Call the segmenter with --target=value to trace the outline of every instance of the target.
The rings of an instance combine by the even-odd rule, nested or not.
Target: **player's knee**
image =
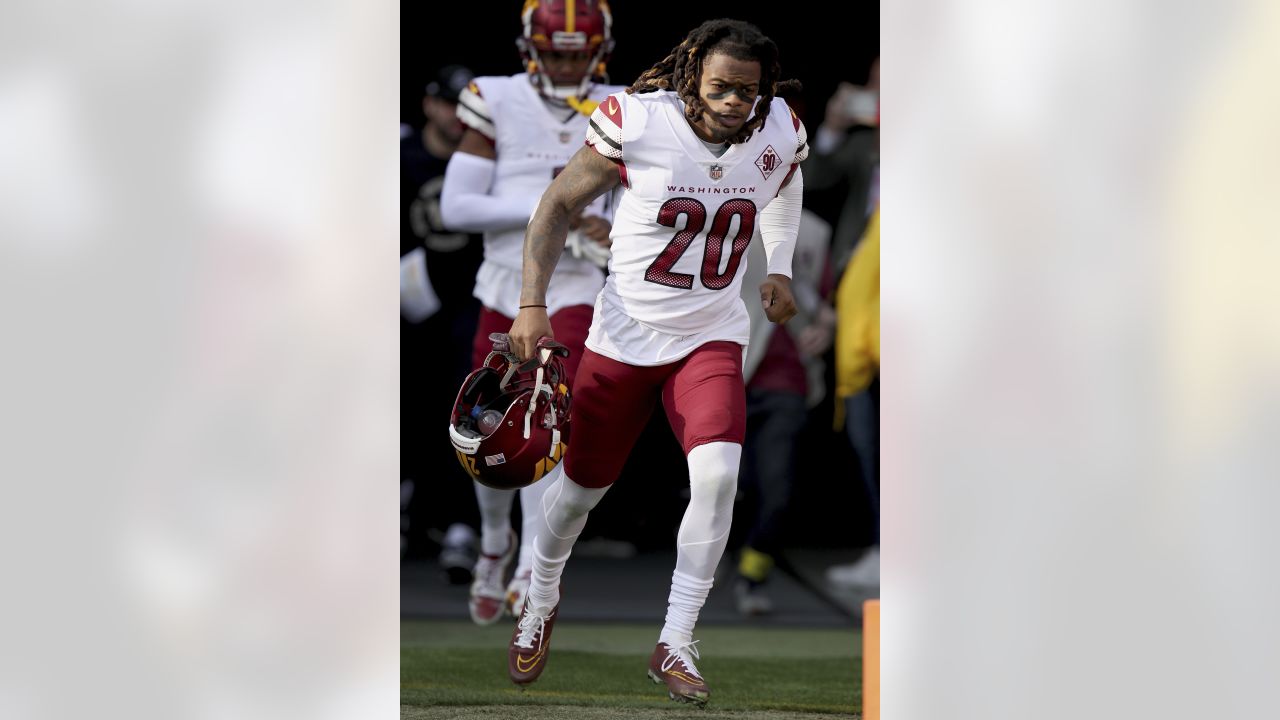
[[[719,506],[732,503],[737,491],[738,479],[737,467],[727,467],[704,468],[690,475],[690,483],[691,501]]]
[[[558,512],[568,518],[579,518],[589,513],[604,495],[608,488],[591,488],[585,487],[572,480],[567,474],[563,474],[559,479],[554,487],[549,489],[547,495],[553,497],[550,504]]]
[[[689,464],[691,488],[691,494],[700,499],[712,502],[718,506],[727,502],[731,503],[737,489],[741,450],[741,446],[735,443],[715,442],[693,448],[689,454]]]

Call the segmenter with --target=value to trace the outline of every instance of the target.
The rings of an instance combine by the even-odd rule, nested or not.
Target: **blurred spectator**
[[[828,101],[823,122],[816,132],[812,152],[805,164],[807,187],[812,191],[844,186],[846,193],[832,240],[831,265],[832,275],[844,292],[844,276],[873,211],[878,206],[879,186],[879,58],[872,63],[866,85],[859,86],[843,82]],[[856,564],[829,568],[827,578],[834,584],[876,586],[879,581],[878,526],[878,381],[872,376],[868,386],[850,390],[848,348],[840,346],[837,351],[837,422],[844,424],[858,457],[870,503],[876,514],[877,542]],[[878,234],[876,244],[876,293],[878,313]],[[847,328],[853,318],[839,317],[841,329]],[[876,354],[878,367],[878,334]]]
[[[879,586],[879,477],[878,470],[879,448],[879,392],[878,375],[880,358],[879,289],[880,214],[878,207],[868,223],[866,233],[839,285],[836,301],[838,324],[836,342],[836,368],[837,422],[843,420],[861,465],[863,478],[875,510],[877,543],[856,563],[828,568],[827,577],[833,584],[851,586]]]
[[[785,515],[794,481],[797,442],[806,422],[808,409],[825,397],[823,352],[830,346],[832,326],[826,315],[831,314],[818,292],[828,254],[831,232],[830,224],[805,209],[801,214],[793,265],[792,289],[798,312],[785,326],[769,322],[758,300],[758,287],[766,277],[767,263],[762,243],[751,243],[741,292],[752,323],[744,364],[747,396],[747,427],[738,486],[747,498],[749,529],[739,555],[738,576],[733,586],[739,612],[747,616],[771,613],[773,601],[762,591],[782,543]]]
[[[846,266],[865,227],[870,213],[879,200],[879,59],[872,64],[867,84],[863,87],[842,82],[827,104],[823,123],[818,128],[812,143],[812,152],[804,164],[807,191],[828,189],[844,183],[847,191],[832,238],[832,264],[837,278]]]
[[[475,328],[480,305],[471,295],[474,276],[482,257],[480,237],[446,229],[441,219],[440,200],[447,163],[461,140],[463,127],[457,117],[458,95],[474,77],[469,69],[455,64],[441,69],[425,89],[422,106],[426,120],[421,132],[402,128],[401,151],[401,356],[402,418],[401,443],[402,489],[402,553],[420,555],[455,521],[478,522],[466,476],[458,466],[451,447],[435,430],[444,424],[455,393],[470,368],[469,344]],[[429,478],[432,482],[430,496],[414,486]],[[451,579],[460,579],[460,573],[449,569]]]

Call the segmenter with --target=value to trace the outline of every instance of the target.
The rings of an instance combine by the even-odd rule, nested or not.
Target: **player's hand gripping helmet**
[[[511,352],[508,335],[495,332],[489,336],[495,347],[482,366],[467,377],[456,399],[449,428],[450,439],[465,470],[478,482],[494,489],[518,489],[538,481],[560,462],[568,443],[570,398],[565,371],[561,359],[569,354],[568,347],[544,337],[538,343],[535,357],[523,363]]]
[[[612,15],[606,0],[526,0],[522,13],[523,35],[516,41],[536,88],[544,96],[563,100],[585,97],[595,76],[606,77],[606,64],[615,44],[611,36]],[[560,57],[577,56],[591,58],[582,73],[571,76],[557,75],[549,71],[546,60],[549,53]]]

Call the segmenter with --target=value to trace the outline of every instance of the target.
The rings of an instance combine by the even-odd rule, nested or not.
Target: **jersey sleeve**
[[[604,157],[617,162],[623,162],[623,146],[622,137],[624,93],[616,93],[608,96],[595,110],[590,117],[586,134],[586,143]]]
[[[474,80],[459,94],[457,117],[465,125],[475,130],[492,142],[496,141],[496,131],[492,119],[492,115],[487,103],[481,94],[480,86]]]
[[[807,132],[803,124],[793,110],[788,107],[797,136],[797,148],[793,163],[799,163],[805,160],[809,153],[809,146],[807,140]]]

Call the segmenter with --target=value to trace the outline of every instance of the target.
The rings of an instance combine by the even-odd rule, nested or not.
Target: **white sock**
[[[537,517],[541,512],[541,501],[552,480],[550,474],[535,483],[520,490],[519,494],[522,512],[522,521],[521,540],[517,565],[515,575],[532,570],[533,540],[542,521]]]
[[[536,523],[532,562],[532,577],[527,602],[530,608],[549,609],[558,605],[560,578],[575,541],[585,526],[589,512],[607,492],[608,487],[593,489],[585,488],[574,483],[564,472],[562,463],[543,480],[549,484],[541,500],[541,512],[535,512]]]
[[[515,490],[497,490],[475,482],[475,490],[481,518],[481,552],[487,555],[502,555],[507,551],[510,540],[509,533],[511,525],[510,515],[515,494]]]
[[[714,583],[711,579],[701,580],[676,571],[673,575],[665,624],[660,635],[659,642],[665,643],[673,647],[690,641],[701,609]]]
[[[742,446],[736,443],[716,442],[695,447],[689,454],[690,501],[683,518],[677,538],[677,562],[673,577],[668,611],[660,642],[689,642],[701,609],[712,586],[716,569],[726,546],[731,525]]]

